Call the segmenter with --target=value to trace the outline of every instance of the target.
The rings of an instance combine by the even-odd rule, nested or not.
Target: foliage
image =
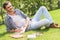
[[[2,4],[7,1],[10,1],[14,7],[15,8],[17,8],[21,10],[25,13],[30,17],[34,15],[36,13],[40,6],[47,6],[45,7],[49,10],[53,10],[57,8],[60,8],[59,4],[60,6],[60,3],[57,2],[60,2],[59,0],[0,0],[0,13],[3,18],[3,15],[5,12],[2,7]],[[2,11],[1,12],[1,10],[2,10]]]

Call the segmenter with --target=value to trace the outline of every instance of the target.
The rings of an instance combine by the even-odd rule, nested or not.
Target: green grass
[[[43,35],[36,38],[35,40],[60,40],[60,29],[51,28],[48,30],[49,29],[44,30],[37,30],[39,31],[43,32]],[[0,25],[0,40],[27,40],[27,37],[16,39],[10,37],[10,35],[13,33],[8,33],[7,34],[5,25]],[[60,26],[60,9],[56,10],[50,11],[50,13],[53,18],[56,24],[57,22]],[[32,34],[33,33],[37,31],[36,29],[36,31],[29,31],[24,33],[24,35]]]

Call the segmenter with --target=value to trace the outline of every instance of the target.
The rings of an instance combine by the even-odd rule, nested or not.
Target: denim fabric
[[[48,11],[46,8],[47,7],[41,6],[34,16],[30,24],[30,25],[29,29],[33,30],[31,29],[36,29],[41,27],[45,25],[46,27],[50,27],[49,26],[52,22],[53,24],[53,20]],[[43,14],[45,18],[41,20],[42,14]]]

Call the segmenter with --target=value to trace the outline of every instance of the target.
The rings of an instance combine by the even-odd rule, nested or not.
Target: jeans
[[[29,29],[31,30],[39,28],[43,26],[49,27],[50,24],[53,23],[53,20],[48,11],[46,8],[47,7],[41,6],[32,19],[30,23]],[[42,15],[43,14],[45,18],[43,19],[41,19]]]

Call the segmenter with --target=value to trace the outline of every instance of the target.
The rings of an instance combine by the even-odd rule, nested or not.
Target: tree
[[[60,0],[58,2],[58,8],[60,8]]]
[[[0,0],[0,7],[2,8],[2,3],[6,1],[10,1],[16,10],[16,8],[17,8],[21,10],[25,13],[30,17],[34,15],[41,5],[42,6],[46,6],[48,10],[52,10],[58,8],[56,7],[60,8],[60,1],[56,0]],[[1,16],[3,20],[3,16],[4,12],[3,9],[1,9],[0,13],[1,12],[0,16],[1,14]]]

